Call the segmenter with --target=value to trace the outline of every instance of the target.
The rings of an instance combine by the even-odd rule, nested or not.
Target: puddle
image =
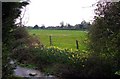
[[[16,64],[17,63],[11,60],[10,63],[12,65],[14,69],[14,73],[13,74],[14,76],[23,77],[29,77],[31,79],[59,79],[54,76],[52,75],[47,76],[38,70],[34,69],[26,68],[27,67],[22,67]]]
[[[14,71],[14,75],[16,76],[25,77],[32,77],[34,76],[29,76],[31,75],[29,74],[36,73],[36,75],[34,77],[43,77],[45,75],[40,72],[40,71],[32,69],[21,67],[19,66],[18,65]]]

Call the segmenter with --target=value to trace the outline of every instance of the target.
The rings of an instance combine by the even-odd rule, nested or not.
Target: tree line
[[[90,22],[86,22],[84,19],[80,24],[72,25],[68,23],[66,24],[63,23],[65,22],[60,22],[60,26],[51,26],[45,27],[45,25],[39,26],[40,25],[36,25],[33,27],[28,26],[27,28],[38,29],[64,29],[73,30],[71,29],[75,30],[73,29],[78,30],[85,30],[89,29],[90,25],[91,26]]]

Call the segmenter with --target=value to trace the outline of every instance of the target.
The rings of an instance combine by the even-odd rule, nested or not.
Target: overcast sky
[[[25,25],[32,26],[36,25],[36,24],[40,26],[43,24],[46,26],[56,26],[61,24],[59,23],[63,21],[66,25],[66,23],[70,23],[71,25],[80,24],[82,20],[90,21],[93,20],[94,14],[95,16],[94,12],[95,6],[92,7],[92,4],[94,4],[99,0],[29,0],[31,1],[29,5],[27,7],[26,14],[24,20],[23,20]]]

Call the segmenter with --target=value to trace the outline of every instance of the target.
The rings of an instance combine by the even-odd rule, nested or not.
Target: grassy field
[[[86,48],[86,43],[85,43],[87,39],[87,32],[86,31],[72,30],[41,30],[37,29],[39,30],[33,29],[29,29],[28,31],[30,35],[34,35],[38,36],[43,45],[48,46],[50,46],[50,41],[49,36],[52,36],[52,40],[53,46],[56,46],[62,48],[74,49],[72,50],[76,49],[76,40],[80,41],[79,42],[79,49],[81,50],[85,50]]]

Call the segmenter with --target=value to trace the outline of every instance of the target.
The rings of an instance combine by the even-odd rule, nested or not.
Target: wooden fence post
[[[76,48],[79,49],[78,39],[77,41],[76,39]]]
[[[50,42],[50,46],[52,46],[52,36],[49,36]]]

